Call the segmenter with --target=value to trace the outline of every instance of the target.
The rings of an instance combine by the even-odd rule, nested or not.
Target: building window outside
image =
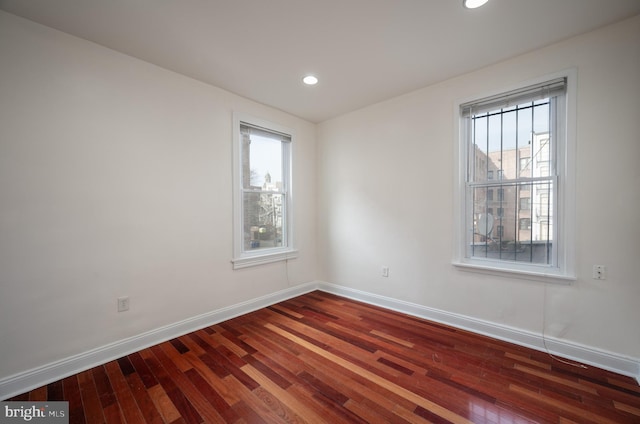
[[[535,273],[573,279],[572,250],[569,245],[573,232],[573,225],[567,216],[559,217],[556,202],[565,205],[572,191],[569,186],[574,180],[557,178],[573,172],[566,163],[573,164],[573,158],[567,162],[567,76],[460,105],[461,132],[459,166],[464,191],[461,195],[460,221],[464,235],[461,239],[459,261],[461,265],[525,273]],[[489,209],[499,211],[493,222],[486,222]],[[497,189],[496,201],[488,195]],[[493,168],[498,172],[498,180],[493,180]],[[558,228],[557,222],[568,223],[564,228]],[[484,167],[478,168],[479,163],[485,163]]]
[[[234,116],[234,261],[234,268],[238,268],[285,259],[293,256],[295,252],[292,247],[291,200],[291,151],[292,137],[290,131],[274,124],[253,118]]]

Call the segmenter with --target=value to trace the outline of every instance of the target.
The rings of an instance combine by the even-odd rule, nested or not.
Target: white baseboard
[[[318,289],[318,282],[310,282],[237,304],[197,316],[125,339],[23,372],[4,378],[0,380],[0,400],[7,399],[69,376],[108,362],[157,344],[180,336],[227,320],[274,304]]]
[[[640,385],[640,360],[626,357],[565,341],[547,337],[543,342],[542,335],[416,304],[324,282],[310,282],[194,317],[132,337],[1,379],[0,384],[0,400],[9,398],[146,348],[197,330],[315,290],[319,290],[448,325],[541,351],[545,351],[545,343],[550,353],[635,378]]]
[[[571,342],[547,336],[543,339],[541,334],[498,324],[395,299],[329,283],[318,283],[318,289],[323,291],[403,313],[448,325],[497,339],[551,354],[582,363],[590,365],[634,378],[640,383],[640,359],[625,357],[620,355]]]

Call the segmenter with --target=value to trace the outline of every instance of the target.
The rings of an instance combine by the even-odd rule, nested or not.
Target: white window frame
[[[453,265],[462,270],[481,273],[555,283],[569,284],[576,279],[575,268],[575,207],[576,105],[577,73],[575,69],[570,69],[479,96],[460,100],[454,103],[456,144],[454,152],[455,184],[454,211],[454,246]],[[474,231],[468,227],[473,206],[468,204],[467,175],[467,158],[468,146],[467,121],[463,116],[462,107],[472,102],[516,92],[530,86],[539,85],[558,78],[566,78],[566,92],[559,111],[561,115],[555,131],[563,133],[555,147],[556,173],[554,197],[554,259],[551,265],[526,263],[470,257],[468,253],[469,231]]]
[[[234,235],[232,264],[234,269],[238,269],[285,260],[297,257],[298,250],[294,249],[293,220],[292,162],[294,139],[294,134],[293,130],[284,126],[246,114],[235,112],[233,116],[233,229]],[[283,234],[282,246],[253,250],[244,250],[243,189],[242,141],[241,128],[242,124],[272,132],[289,136],[290,141],[283,144],[283,190],[284,195],[283,228]]]

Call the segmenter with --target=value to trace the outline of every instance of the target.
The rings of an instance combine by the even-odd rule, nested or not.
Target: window
[[[234,268],[240,268],[294,257],[295,253],[292,244],[291,150],[292,138],[290,130],[271,123],[248,117],[234,115]]]
[[[459,104],[460,138],[458,161],[460,197],[456,208],[460,223],[456,264],[462,267],[490,272],[508,272],[562,280],[574,278],[573,263],[573,184],[573,133],[570,129],[575,121],[574,102],[574,71],[562,76],[494,96]],[[488,178],[489,169],[498,169],[497,180]],[[482,194],[497,191],[496,200]],[[497,217],[488,213],[496,207]],[[478,169],[478,164],[483,164],[486,168]]]

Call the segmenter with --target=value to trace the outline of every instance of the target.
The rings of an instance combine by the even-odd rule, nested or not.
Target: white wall
[[[0,359],[0,379],[204,313],[311,281],[316,277],[315,229],[316,215],[315,125],[297,118],[102,47],[7,14],[0,11]],[[289,261],[288,279],[284,262],[235,271],[231,269],[232,245],[232,111],[247,113],[294,129],[295,229],[299,258]],[[116,297],[130,295],[131,311],[116,313]]]
[[[546,335],[635,360],[640,357],[640,223],[640,43],[640,16],[533,52],[322,123],[318,127],[319,217],[318,225],[321,280],[538,334],[546,321]],[[567,286],[465,272],[452,267],[454,183],[453,155],[456,142],[453,106],[457,100],[493,93],[536,78],[574,67],[578,74],[577,113],[577,282]],[[600,282],[590,278],[594,263],[608,266],[608,279]],[[390,267],[390,278],[380,277],[383,264]]]

